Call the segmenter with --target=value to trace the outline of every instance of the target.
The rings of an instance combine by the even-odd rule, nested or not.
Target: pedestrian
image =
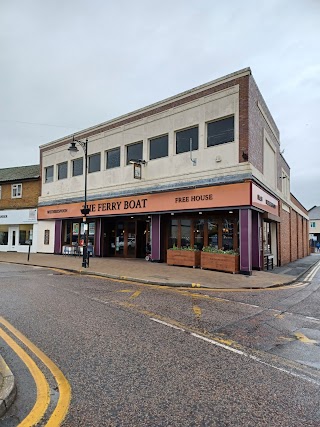
[[[320,243],[318,240],[316,243],[316,252],[319,253],[320,251]]]

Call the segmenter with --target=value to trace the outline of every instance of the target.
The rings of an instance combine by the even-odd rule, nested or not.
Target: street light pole
[[[84,188],[84,208],[80,210],[83,216],[84,232],[83,257],[82,266],[84,268],[89,267],[87,245],[88,247],[88,229],[87,216],[91,210],[87,206],[87,183],[88,161],[88,149],[87,151],[88,143],[88,139],[84,142],[80,140],[76,140],[73,136],[73,140],[67,150],[74,153],[79,151],[75,144],[77,143],[80,145],[84,152],[85,158],[85,169],[84,173],[85,177]]]

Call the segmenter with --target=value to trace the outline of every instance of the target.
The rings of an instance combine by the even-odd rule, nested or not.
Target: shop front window
[[[191,220],[186,219],[182,219],[181,222],[181,247],[189,247],[191,243]]]
[[[202,219],[200,220],[196,220],[194,226],[194,247],[200,250],[202,250],[202,249],[204,245],[204,220]]]
[[[225,250],[232,250],[234,249],[233,240],[233,236],[234,222],[229,219],[225,219],[223,220],[222,239],[222,249]]]
[[[0,225],[0,245],[8,245],[8,226],[6,225]]]
[[[33,225],[20,225],[19,232],[19,244],[22,245],[27,245],[32,244],[33,232]]]
[[[171,220],[169,236],[169,246],[167,247],[171,248],[174,246],[178,246],[178,220],[174,219],[172,220]]]
[[[270,223],[268,222],[264,222],[263,225],[263,248],[264,254],[271,254],[271,236]]]
[[[219,227],[217,222],[211,219],[208,219],[208,246],[218,249],[218,237]]]
[[[64,222],[63,245],[76,246],[78,245],[83,246],[85,237],[84,232],[84,222],[68,220]],[[88,246],[94,246],[95,229],[95,222],[88,222]]]

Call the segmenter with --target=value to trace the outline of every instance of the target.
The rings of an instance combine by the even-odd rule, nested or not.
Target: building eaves
[[[24,180],[36,179],[40,177],[40,165],[29,165],[27,166],[15,167],[0,169],[0,183],[17,181]]]
[[[204,84],[185,91],[147,106],[117,117],[107,121],[82,130],[53,141],[40,145],[40,151],[46,151],[55,147],[55,146],[67,141],[71,141],[73,136],[77,138],[85,138],[91,134],[105,131],[105,128],[111,125],[116,125],[126,119],[137,116],[150,110],[156,110],[169,103],[183,99],[198,92],[201,92],[211,87],[219,85],[246,75],[251,75],[251,71],[250,67],[245,68],[216,79]]]
[[[319,220],[320,218],[320,206],[315,206],[309,210],[308,213],[310,220]]]

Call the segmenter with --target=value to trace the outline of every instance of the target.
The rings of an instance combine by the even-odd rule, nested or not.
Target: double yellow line
[[[20,423],[18,427],[30,427],[36,425],[46,413],[50,400],[50,392],[48,383],[44,375],[32,358],[28,354],[1,326],[4,326],[10,333],[24,344],[51,372],[57,384],[59,391],[59,398],[55,408],[47,422],[46,426],[52,427],[56,427],[60,426],[66,415],[70,404],[71,396],[71,388],[69,383],[63,374],[57,366],[39,349],[28,339],[15,328],[10,323],[0,316],[0,336],[13,350],[28,368],[35,381],[37,393],[37,398],[33,407],[25,419]]]

